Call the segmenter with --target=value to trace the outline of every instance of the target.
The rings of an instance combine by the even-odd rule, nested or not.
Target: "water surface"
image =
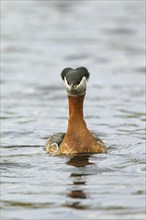
[[[76,219],[117,219],[138,220],[145,219],[145,151],[145,138],[144,134],[145,122],[144,93],[144,75],[145,71],[144,58],[144,1],[10,1],[2,1],[2,73],[1,84],[2,88],[1,139],[1,181],[2,185],[1,206],[1,219],[5,220]],[[75,68],[79,66],[85,66],[89,69],[90,75],[84,109],[85,116],[89,129],[93,131],[108,144],[108,154],[102,155],[81,155],[80,157],[50,156],[43,151],[43,146],[50,135],[59,132],[65,132],[67,126],[68,112],[66,93],[60,75],[61,70],[68,66]]]

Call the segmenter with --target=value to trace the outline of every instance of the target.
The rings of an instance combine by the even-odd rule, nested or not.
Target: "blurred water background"
[[[101,1],[87,0],[78,1],[10,0],[1,0],[2,19],[1,24],[1,45],[2,53],[1,57],[2,63],[1,91],[2,95],[1,104],[1,220],[28,220],[65,219],[115,219],[140,220],[145,219],[145,137],[144,133],[145,127],[144,85],[145,81],[145,53],[144,49],[145,35],[145,1],[141,0],[114,1],[114,0]],[[66,131],[68,116],[68,106],[66,94],[60,75],[63,68],[68,66],[74,68],[81,66],[87,67],[91,75],[88,86],[84,109],[86,121],[90,130],[96,132],[108,145],[108,155],[89,155],[77,157],[49,156],[43,150],[43,146],[49,136],[54,133]]]

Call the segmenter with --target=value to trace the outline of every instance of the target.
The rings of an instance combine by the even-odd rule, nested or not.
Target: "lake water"
[[[2,0],[2,69],[1,85],[2,89],[1,110],[1,192],[1,220],[31,220],[68,219],[141,220],[145,220],[145,175],[146,170],[145,161],[146,157],[145,146],[145,112],[144,99],[145,65],[144,43],[145,39],[144,21],[144,1],[52,1]],[[43,146],[49,136],[55,133],[66,131],[68,116],[68,104],[63,82],[60,77],[62,69],[69,66],[73,68],[84,66],[88,68],[90,75],[84,109],[85,117],[89,129],[97,133],[108,145],[108,154],[81,155],[76,157],[64,156],[50,156],[43,150]]]

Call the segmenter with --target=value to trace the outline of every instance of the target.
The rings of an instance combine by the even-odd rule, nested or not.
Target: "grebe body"
[[[86,91],[86,82],[89,77],[89,75],[88,71],[85,67],[81,67],[74,70],[70,68],[66,68],[62,71],[61,75],[63,80],[65,81],[65,85],[67,92],[68,96],[69,110],[69,114],[68,127],[66,133],[59,133],[54,135],[50,137],[45,146],[45,150],[49,153],[68,155],[78,154],[85,153],[107,153],[106,144],[98,138],[93,135],[89,130],[84,119],[83,110],[83,104]]]

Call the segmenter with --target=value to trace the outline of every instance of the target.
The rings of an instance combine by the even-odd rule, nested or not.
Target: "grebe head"
[[[84,67],[80,67],[75,69],[69,68],[64,68],[61,74],[62,79],[65,81],[65,87],[68,95],[71,96],[80,96],[85,94],[86,92],[86,82],[89,78],[89,74],[88,70]]]

